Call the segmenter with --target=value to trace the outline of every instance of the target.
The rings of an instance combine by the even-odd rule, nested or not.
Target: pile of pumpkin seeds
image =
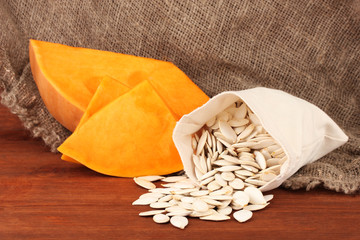
[[[280,172],[281,165],[288,159],[278,143],[267,133],[254,113],[249,109],[245,103],[238,101],[208,121],[198,133],[193,135],[192,140],[194,172],[198,181],[194,182],[185,175],[165,177],[161,176],[148,176],[133,178],[137,184],[149,190],[133,203],[133,205],[148,205],[155,210],[141,212],[139,216],[153,216],[153,220],[157,223],[165,223],[170,222],[173,226],[183,229],[188,225],[188,217],[197,217],[203,220],[216,221],[222,221],[230,219],[230,215],[234,210],[233,217],[240,222],[244,222],[250,219],[253,211],[261,210],[267,206],[274,195],[263,195],[259,188],[274,179]],[[157,188],[153,182],[159,180],[163,181],[162,188]]]
[[[288,159],[282,148],[264,129],[256,115],[249,109],[245,103],[240,102],[236,102],[220,113],[208,121],[202,129],[200,134],[194,134],[192,141],[192,146],[194,153],[192,157],[194,165],[194,169],[196,177],[200,182],[200,186],[205,186],[212,191],[226,185],[241,187],[243,183],[245,187],[249,186],[260,187],[272,180],[280,173],[281,165]]]

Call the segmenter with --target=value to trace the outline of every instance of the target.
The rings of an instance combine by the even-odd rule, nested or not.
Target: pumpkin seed
[[[210,127],[214,125],[216,121],[216,117],[215,116],[213,117],[206,122],[206,126]]]
[[[214,196],[209,196],[209,198],[216,200],[231,200],[232,198],[232,196],[226,195],[212,195]]]
[[[217,209],[221,209],[226,207],[230,205],[229,204],[233,201],[231,200],[223,200],[221,205],[217,207],[219,208]]]
[[[235,172],[235,173],[243,176],[249,177],[254,176],[254,173],[250,171],[246,170],[238,170],[236,171]]]
[[[186,217],[180,216],[173,216],[172,218],[171,216],[170,222],[172,225],[178,228],[183,229],[188,225],[188,219]]]
[[[244,183],[241,179],[237,178],[233,180],[234,181],[229,182],[229,186],[230,186],[234,189],[235,189],[239,190],[244,188]]]
[[[195,199],[194,197],[185,197],[181,198],[181,201],[185,203],[192,203],[196,200]]]
[[[218,201],[208,197],[205,197],[201,198],[201,199],[208,204],[216,206],[221,206],[222,204],[222,202]]]
[[[215,181],[210,182],[207,186],[207,187],[209,191],[213,191],[217,190],[221,188],[221,185],[214,180]]]
[[[139,199],[142,198],[151,197],[155,197],[159,199],[160,198],[164,196],[164,194],[160,193],[155,193],[149,192],[151,193],[146,193],[141,195],[139,198]]]
[[[207,178],[204,180],[200,182],[200,186],[204,186],[211,182],[216,178],[212,176],[212,177]]]
[[[198,190],[200,191],[195,191],[190,193],[191,196],[196,197],[204,196],[209,194],[209,191],[207,190]]]
[[[267,184],[267,182],[265,181],[255,179],[251,179],[249,178],[245,180],[246,183],[250,183],[250,184],[258,186],[262,186]]]
[[[235,179],[235,175],[231,172],[222,172],[221,175],[222,179],[226,181],[233,181]]]
[[[228,190],[224,188],[222,188],[222,189],[214,191],[209,194],[209,196],[222,195],[226,195],[228,192]]]
[[[153,175],[148,175],[150,176],[145,176],[137,177],[137,179],[141,179],[152,182],[160,180],[165,178],[163,176]]]
[[[219,185],[223,187],[227,185],[227,182],[220,176],[222,175],[218,173],[216,174],[215,175],[215,180]]]
[[[279,161],[281,159],[275,158],[271,158],[267,160],[266,161],[266,165],[269,167],[271,167],[275,165],[279,165],[280,164]]]
[[[219,171],[222,172],[236,171],[241,169],[241,167],[239,166],[224,166],[216,169]]]
[[[171,195],[167,195],[163,197],[159,199],[158,198],[158,202],[167,202],[171,200],[172,198],[173,200],[173,196]]]
[[[202,217],[210,215],[216,213],[216,210],[212,209],[209,209],[209,210],[205,212],[200,212],[194,211],[188,216],[193,217]]]
[[[197,150],[197,144],[198,144],[195,137],[192,137],[191,142],[192,148],[194,152]]]
[[[235,133],[238,135],[243,132],[246,127],[245,125],[243,126],[234,128]]]
[[[271,156],[269,152],[268,152],[266,148],[262,149],[260,151],[263,155],[265,158],[265,160],[267,160],[271,158]]]
[[[232,127],[241,127],[248,124],[249,122],[249,120],[247,119],[233,119],[229,121],[228,124]]]
[[[255,211],[260,210],[266,207],[269,203],[265,204],[259,205],[249,205],[244,207],[244,210]]]
[[[136,200],[131,204],[133,205],[148,205],[152,203],[157,202],[158,198],[154,197],[143,197],[145,198],[140,198]]]
[[[254,129],[254,125],[252,124],[248,125],[244,130],[244,131],[239,134],[237,138],[237,142],[238,142],[242,139],[246,138],[247,137],[251,134]]]
[[[261,191],[259,189],[252,187],[246,187],[244,191],[249,197],[250,201],[248,201],[252,204],[258,205],[259,204],[266,204],[266,200],[265,200],[263,195]]]
[[[202,134],[198,142],[197,151],[196,150],[196,155],[199,155],[203,149],[205,145],[207,136],[208,136],[207,132],[204,130],[202,133]]]
[[[195,200],[192,204],[192,208],[194,209],[194,211],[200,212],[204,212],[208,210],[209,208],[208,204],[202,200],[200,199]]]
[[[217,152],[221,153],[222,151],[223,153],[223,146],[221,142],[217,140]]]
[[[171,206],[172,205],[168,202],[154,202],[150,204],[151,209],[152,208],[157,208],[155,209],[160,208],[164,208],[164,209]]]
[[[144,188],[149,189],[155,189],[156,187],[156,185],[149,181],[144,179],[135,177],[133,180],[134,180],[136,184]]]
[[[219,123],[219,127],[221,132],[225,138],[231,140],[229,141],[235,143],[236,141],[237,136],[235,132],[229,124],[228,122],[224,121],[220,121]]]
[[[164,213],[166,211],[164,210],[152,210],[150,211],[141,212],[140,211],[139,216],[152,216],[158,214]]]
[[[269,171],[267,172],[263,172],[260,176],[260,180],[264,181],[269,182],[276,178],[278,176],[274,173]]]
[[[222,155],[221,158],[227,161],[232,163],[239,164],[239,159],[236,157],[231,156],[227,155]]]
[[[167,177],[161,180],[164,182],[177,182],[182,180],[186,180],[188,178],[185,176],[169,176],[171,177]]]
[[[257,162],[262,170],[266,168],[266,162],[265,158],[262,154],[262,153],[258,151],[254,151],[255,157],[256,162]]]
[[[247,108],[245,103],[243,103],[238,109],[235,113],[234,116],[235,119],[241,119],[245,118],[247,112]]]
[[[230,219],[230,217],[226,215],[216,212],[217,213],[213,213],[213,214],[201,217],[199,218],[202,220],[218,221],[222,221]]]
[[[153,216],[153,218],[154,222],[159,223],[165,223],[169,222],[170,218],[166,215],[162,214],[157,214]]]
[[[272,200],[274,196],[273,194],[267,194],[269,195],[264,195],[264,200],[265,198],[266,202],[268,202]]]
[[[246,170],[250,171],[254,173],[260,172],[258,171],[260,170],[252,166],[245,165],[241,165],[243,169],[244,168]]]
[[[221,209],[218,209],[217,212],[224,215],[230,215],[232,211],[232,208],[229,206],[226,207]]]
[[[233,215],[233,216],[237,221],[243,223],[241,222],[245,222],[247,221],[252,217],[253,213],[251,211],[247,210],[242,210],[235,212]]]

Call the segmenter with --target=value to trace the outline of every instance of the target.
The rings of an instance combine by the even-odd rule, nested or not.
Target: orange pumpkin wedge
[[[34,79],[38,87],[41,96],[47,108],[54,118],[71,131],[74,131],[87,107],[99,84],[103,76],[109,76],[117,80],[129,88],[133,88],[141,81],[146,78],[164,102],[175,115],[178,118],[200,106],[206,102],[208,98],[185,74],[172,63],[158,60],[105,51],[83,48],[72,47],[60,44],[34,40],[30,40],[29,51],[31,67]]]
[[[143,81],[126,93],[102,108],[94,114],[73,133],[58,149],[62,153],[72,158],[91,169],[104,174],[123,177],[129,177],[158,174],[168,174],[181,170],[183,166],[177,151],[172,140],[172,132],[176,123],[176,119],[152,86],[148,81]]]
[[[105,76],[101,81],[97,89],[86,110],[81,119],[74,132],[76,132],[91,116],[97,112],[102,108],[117,98],[125,93],[131,89],[118,81],[110,77]],[[61,159],[71,162],[79,163],[75,160],[66,155],[62,155]]]

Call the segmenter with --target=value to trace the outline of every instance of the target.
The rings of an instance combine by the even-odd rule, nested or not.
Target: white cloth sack
[[[250,109],[256,114],[266,131],[280,144],[289,160],[283,164],[279,175],[273,180],[260,188],[263,192],[276,188],[303,166],[313,162],[340,146],[347,142],[348,138],[340,128],[329,116],[316,106],[306,101],[279,90],[260,87],[241,91],[232,91],[224,92],[210,99],[207,103],[181,118],[174,129],[173,138],[176,147],[180,155],[186,173],[192,181],[197,181],[195,176],[192,158],[191,136],[199,130],[210,119],[225,109],[230,105],[240,99],[247,104]]]

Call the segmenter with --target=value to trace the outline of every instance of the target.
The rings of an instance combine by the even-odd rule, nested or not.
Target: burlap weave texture
[[[310,189],[321,184],[326,188],[347,193],[356,193],[360,186],[360,52],[360,21],[352,11],[351,1],[318,1],[301,0],[295,1],[251,1],[245,0],[203,1],[91,1],[87,0],[61,1],[4,1],[0,2],[0,86],[4,89],[2,93],[2,103],[10,108],[12,112],[18,115],[26,128],[36,136],[41,137],[53,151],[70,134],[50,116],[42,102],[32,78],[28,58],[28,38],[54,42],[75,46],[106,50],[165,60],[173,62],[189,76],[209,97],[226,90],[239,90],[259,86],[280,89],[313,103],[326,112],[341,127],[350,138],[347,144],[324,157],[320,160],[303,168],[295,175],[285,182],[284,186],[295,189],[305,187]]]

